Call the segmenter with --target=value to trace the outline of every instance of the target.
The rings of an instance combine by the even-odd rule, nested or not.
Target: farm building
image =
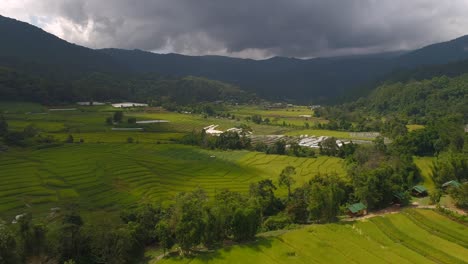
[[[112,104],[113,107],[118,108],[123,108],[140,107],[146,107],[149,105],[147,104],[140,103],[128,102],[122,102],[124,103],[120,103]]]
[[[104,105],[106,104],[102,102],[90,101],[86,101],[84,102],[77,102],[78,105],[85,106],[99,106]]]
[[[363,203],[359,202],[348,206],[347,209],[347,214],[352,217],[361,216],[367,214],[367,208]]]
[[[305,136],[301,136],[298,144],[301,146],[313,148],[320,148],[320,143],[329,138],[330,137],[324,136],[317,137],[313,136],[309,137],[306,135]],[[351,142],[345,141],[343,141],[338,139],[336,142],[337,146],[340,147],[344,145],[344,144],[348,144]]]
[[[217,125],[211,125],[209,126],[204,128],[205,132],[208,134],[217,136],[223,133],[223,131],[215,129],[219,126]]]
[[[402,192],[397,192],[393,194],[393,196],[392,203],[395,204],[401,204],[405,199],[405,194]]]
[[[427,190],[424,186],[418,185],[417,185],[412,188],[411,193],[413,196],[422,197],[422,196],[426,196],[428,195],[428,191]]]
[[[454,180],[452,180],[447,182],[446,181],[443,185],[442,183],[442,188],[444,189],[451,188],[449,187],[457,188],[461,187],[461,185],[458,181]]]

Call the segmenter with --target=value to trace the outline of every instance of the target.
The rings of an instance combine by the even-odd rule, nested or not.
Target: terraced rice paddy
[[[316,225],[308,226],[298,230],[290,231],[280,235],[259,238],[257,242],[245,245],[236,245],[210,253],[202,254],[194,258],[167,258],[158,263],[189,263],[193,264],[204,263],[362,263],[468,263],[468,227],[464,225],[453,221],[431,210],[409,209],[400,213],[376,217],[363,221],[351,223]]]
[[[71,144],[61,147],[38,150],[16,151],[0,154],[0,199],[0,215],[11,215],[29,210],[40,212],[46,212],[52,207],[69,200],[77,201],[84,210],[108,210],[119,209],[140,202],[154,202],[167,199],[179,192],[186,191],[201,187],[213,194],[218,190],[227,188],[234,191],[247,192],[250,183],[266,178],[276,180],[281,170],[288,165],[297,166],[297,184],[303,183],[317,173],[334,172],[344,176],[343,161],[337,158],[322,157],[311,159],[272,155],[245,151],[210,151],[192,147],[172,144],[86,144]]]

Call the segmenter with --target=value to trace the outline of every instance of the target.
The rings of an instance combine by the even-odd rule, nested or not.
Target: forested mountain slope
[[[365,94],[375,87],[375,81],[388,78],[388,74],[403,69],[413,69],[424,65],[441,64],[468,59],[468,37],[463,37],[447,42],[436,44],[411,52],[398,52],[368,55],[305,59],[277,57],[263,60],[242,59],[218,56],[188,56],[176,54],[157,54],[145,51],[112,49],[94,50],[69,43],[34,26],[12,19],[0,16],[0,33],[2,37],[0,44],[0,66],[11,68],[16,71],[45,78],[49,82],[60,83],[79,80],[95,73],[103,73],[116,76],[127,75],[152,73],[182,77],[192,75],[235,84],[241,89],[252,92],[269,99],[278,100],[289,100],[302,103],[336,102],[345,99],[349,100]]]

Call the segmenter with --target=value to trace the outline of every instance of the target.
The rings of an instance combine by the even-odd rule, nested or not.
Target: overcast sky
[[[158,52],[172,52],[195,55],[210,54],[255,58],[264,58],[272,56],[309,57],[369,53],[405,49],[412,49],[436,42],[444,41],[468,34],[468,0],[324,0],[320,1],[312,0],[0,0],[0,14],[30,23],[71,42],[94,48],[112,47],[130,49],[140,49]]]

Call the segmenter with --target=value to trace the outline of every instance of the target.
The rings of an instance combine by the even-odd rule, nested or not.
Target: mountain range
[[[94,73],[102,73],[120,75],[128,75],[154,73],[165,76],[198,76],[233,84],[248,92],[253,92],[260,96],[268,99],[300,102],[305,103],[329,103],[364,95],[375,83],[394,75],[403,76],[405,72],[416,71],[422,67],[436,68],[440,65],[468,60],[468,35],[450,41],[430,45],[417,50],[366,55],[305,59],[278,57],[261,60],[244,59],[219,56],[191,56],[176,54],[159,54],[138,50],[108,49],[91,49],[67,42],[32,25],[6,17],[0,16],[0,33],[2,37],[0,44],[0,66],[12,68],[26,73],[58,79],[70,79],[79,78]]]

